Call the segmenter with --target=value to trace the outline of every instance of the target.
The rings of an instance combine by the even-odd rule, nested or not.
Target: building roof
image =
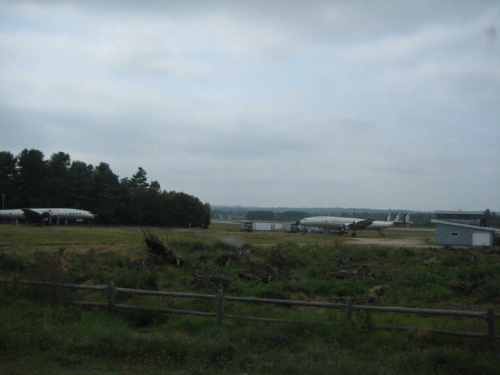
[[[488,227],[483,227],[475,225],[471,225],[453,222],[442,220],[438,220],[432,219],[431,221],[434,223],[438,224],[447,225],[466,228],[482,231],[487,231],[500,232],[500,228]]]
[[[485,215],[485,212],[483,211],[464,211],[458,210],[460,211],[435,211],[436,214],[443,214],[462,215]]]

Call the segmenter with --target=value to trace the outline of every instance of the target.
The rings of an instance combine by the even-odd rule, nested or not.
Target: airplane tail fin
[[[400,222],[400,217],[399,219],[400,214],[398,211],[397,215],[393,218],[395,219],[391,220],[391,213],[389,212],[385,219],[386,222],[396,222],[396,223]]]
[[[398,213],[394,219],[393,222],[395,226],[406,227],[410,226],[409,225],[409,224],[413,224],[410,220],[410,213],[406,214],[403,220],[400,219],[400,213]]]
[[[410,214],[408,213],[405,217],[403,221],[403,226],[405,227],[409,227],[410,224],[412,224],[414,223],[410,221]]]

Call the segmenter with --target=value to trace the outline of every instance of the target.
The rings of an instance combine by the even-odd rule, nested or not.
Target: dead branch
[[[154,232],[148,229],[141,229],[147,248],[146,250],[156,265],[157,264],[166,264],[166,263],[174,265],[179,266],[183,264],[183,258],[177,254],[169,248],[168,244],[162,242]]]

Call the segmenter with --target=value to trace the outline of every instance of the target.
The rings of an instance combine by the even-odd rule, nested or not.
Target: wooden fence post
[[[490,344],[490,348],[493,353],[495,350],[495,311],[493,307],[492,307],[490,308],[489,308],[487,313],[488,315],[488,337]]]
[[[346,303],[346,309],[347,319],[350,320],[352,315],[352,302],[351,298],[347,298]]]
[[[108,307],[110,311],[113,311],[114,309],[114,290],[112,281],[110,280],[108,288]]]
[[[221,289],[218,290],[217,301],[217,322],[218,326],[222,326],[223,318],[223,290]]]

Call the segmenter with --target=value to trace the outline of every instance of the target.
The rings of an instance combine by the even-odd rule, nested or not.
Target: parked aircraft
[[[334,217],[330,216],[321,216],[305,218],[297,222],[301,225],[307,227],[322,228],[336,231],[340,234],[344,234],[351,230],[353,231],[352,236],[356,237],[356,229],[360,230],[364,229],[371,230],[375,230],[379,231],[379,234],[383,236],[381,230],[397,226],[407,226],[410,222],[410,214],[406,215],[403,221],[399,220],[399,212],[393,220],[390,220],[390,214],[388,214],[385,221],[378,220],[375,218],[362,219],[356,218]]]
[[[95,215],[88,211],[69,208],[21,208],[23,209],[0,210],[0,218],[7,219],[12,221],[25,220],[39,224],[44,223],[51,225],[53,218],[58,225],[60,220],[67,221],[87,221],[89,222],[95,219]]]

